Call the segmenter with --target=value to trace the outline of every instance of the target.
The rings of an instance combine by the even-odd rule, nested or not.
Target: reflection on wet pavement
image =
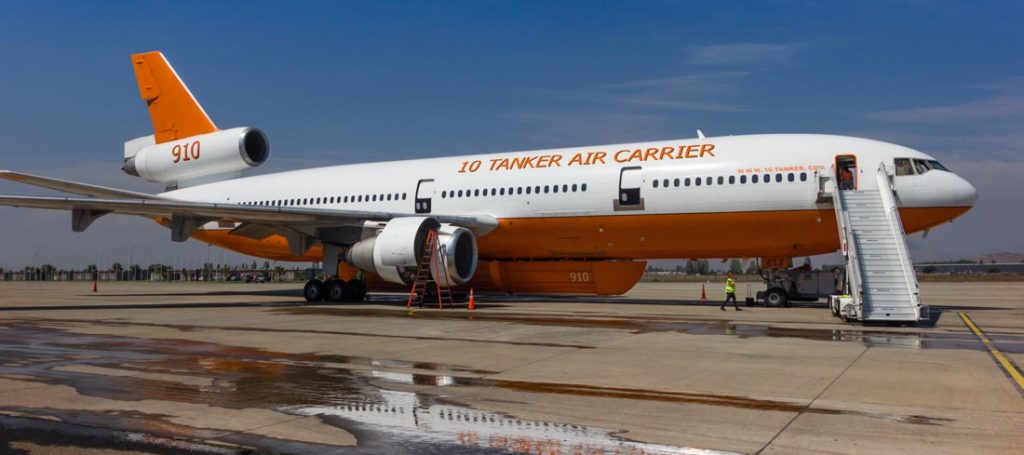
[[[628,330],[634,333],[661,332],[675,332],[696,335],[726,335],[744,338],[762,337],[785,338],[795,338],[820,341],[856,342],[868,347],[926,349],[961,349],[983,351],[987,350],[971,333],[925,332],[898,330],[886,330],[845,326],[827,329],[778,327],[764,324],[749,324],[726,321],[684,320],[652,317],[608,318],[597,316],[592,317],[548,315],[541,316],[506,312],[494,313],[442,312],[417,312],[414,317],[420,318],[454,320],[472,320],[520,324],[596,328],[606,328]],[[364,309],[317,307],[289,307],[272,310],[288,314],[357,317],[387,317],[410,318],[405,311],[378,309]],[[1024,335],[1014,334],[995,334],[989,337],[999,343],[1002,351],[1009,353],[1024,353]]]
[[[444,403],[429,394],[415,393],[424,388],[490,385],[515,389],[515,385],[462,376],[487,373],[455,366],[350,357],[291,354],[181,340],[158,340],[81,334],[14,321],[0,330],[0,378],[72,387],[80,396],[109,400],[122,406],[114,410],[78,409],[70,402],[59,407],[0,404],[1,450],[10,440],[38,440],[40,432],[61,435],[70,447],[89,446],[81,442],[107,438],[128,448],[139,447],[170,453],[180,451],[219,453],[250,449],[290,453],[421,453],[666,454],[719,452],[643,443],[615,437],[616,430],[551,422],[516,419],[505,415]],[[348,448],[272,437],[249,430],[212,429],[186,425],[170,414],[124,410],[124,403],[164,403],[168,402],[204,405],[232,410],[271,410],[343,429],[357,436],[357,446]]]

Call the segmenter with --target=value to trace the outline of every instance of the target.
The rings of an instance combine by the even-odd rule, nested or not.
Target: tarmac
[[[365,303],[305,305],[298,284],[158,283],[101,283],[95,294],[90,283],[0,283],[0,453],[409,453],[669,454],[684,453],[1024,453],[1024,385],[1019,377],[1024,360],[1024,283],[922,283],[921,297],[932,309],[933,322],[920,327],[864,326],[834,319],[824,304],[797,304],[791,308],[742,307],[743,311],[720,311],[721,283],[707,284],[708,301],[699,300],[701,283],[641,283],[625,296],[612,298],[477,295],[475,311],[461,304],[439,310],[435,305],[406,311],[404,295],[377,295]],[[740,282],[738,295],[745,296],[748,285]]]

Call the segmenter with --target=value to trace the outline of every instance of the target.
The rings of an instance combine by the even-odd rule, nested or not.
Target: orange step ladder
[[[444,303],[453,304],[450,281],[449,283],[444,252],[439,243],[436,231],[431,230],[428,234],[423,248],[407,303],[406,309],[411,309],[414,299],[418,299],[421,309],[427,297],[429,291],[432,287],[437,299],[439,309],[443,309]],[[434,278],[432,271],[437,271],[442,278],[443,283]]]

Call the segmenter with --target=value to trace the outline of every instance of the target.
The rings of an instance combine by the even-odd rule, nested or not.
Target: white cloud
[[[728,43],[687,47],[687,62],[695,64],[727,66],[747,66],[784,63],[790,61],[798,51],[806,46],[798,43]]]
[[[1024,96],[1015,95],[1013,96],[1001,96],[963,103],[889,110],[866,114],[870,118],[887,121],[918,123],[947,123],[1007,116],[1019,116],[1024,115]]]

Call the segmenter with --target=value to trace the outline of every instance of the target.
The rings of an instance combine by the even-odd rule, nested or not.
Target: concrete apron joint
[[[825,387],[818,393],[804,409],[798,412],[760,449],[756,453],[761,453],[769,446],[783,433],[790,427],[794,421],[806,412],[804,411],[813,407],[815,402],[841,378],[846,374],[853,365],[859,361],[862,357],[870,348],[868,347],[864,347],[861,353],[855,358]]]
[[[1002,369],[1007,376],[1016,387],[1019,393],[1024,397],[1024,375],[1011,359],[1007,358],[991,341],[984,333],[970,318],[965,312],[959,312],[958,315],[969,329],[974,333],[988,350],[991,356]]]

